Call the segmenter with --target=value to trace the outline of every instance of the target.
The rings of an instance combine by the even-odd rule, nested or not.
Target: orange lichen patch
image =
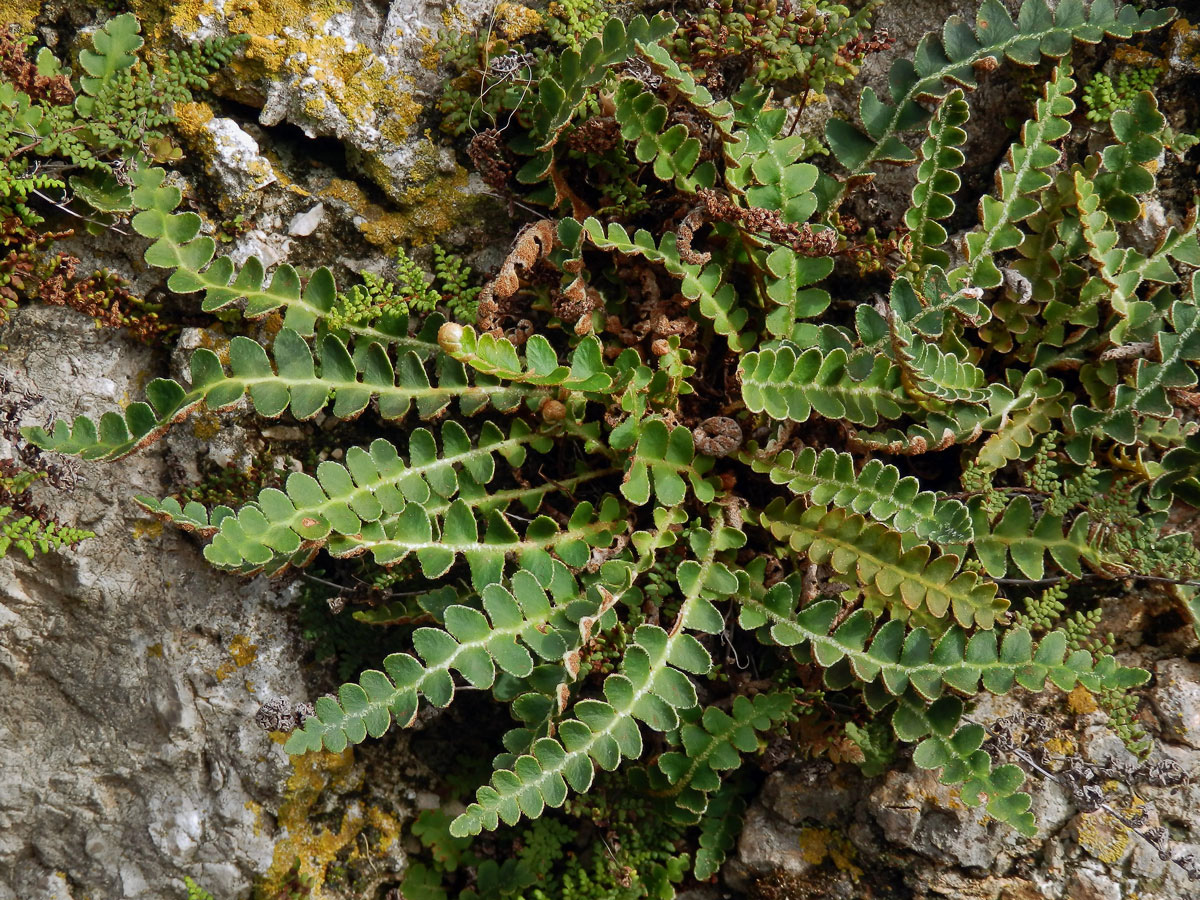
[[[1069,710],[1076,715],[1086,715],[1096,712],[1098,708],[1095,698],[1083,685],[1078,685],[1068,693],[1067,702]]]
[[[239,634],[232,639],[228,651],[232,660],[220,665],[215,674],[218,682],[223,681],[240,668],[250,665],[257,657],[258,645],[252,644],[245,635]]]
[[[243,667],[253,662],[257,657],[258,645],[250,643],[248,638],[244,635],[239,634],[234,637],[230,644],[229,653],[238,667]]]
[[[400,839],[401,824],[396,817],[376,807],[372,806],[367,808],[367,822],[379,832],[377,847],[378,851],[388,851]]]
[[[1113,57],[1114,61],[1127,65],[1165,67],[1165,61],[1150,52],[1134,45],[1121,44],[1114,48]]]
[[[1194,25],[1186,19],[1180,18],[1173,23],[1170,30],[1170,45],[1173,54],[1194,64],[1200,67],[1200,26]]]
[[[1075,820],[1076,840],[1093,857],[1107,864],[1113,864],[1122,859],[1129,845],[1131,834],[1130,829],[1104,810],[1088,813],[1081,813]],[[1122,814],[1131,818],[1139,814],[1145,805],[1145,801],[1135,797],[1125,809],[1119,810]],[[1112,781],[1104,786],[1107,791],[1115,790],[1118,786]]]
[[[853,858],[856,851],[845,836],[837,834],[830,829],[820,828],[802,828],[798,839],[802,855],[805,861],[813,865],[820,865],[827,859],[831,860],[838,869],[847,873],[856,881],[863,875],[863,870],[853,863]]]
[[[1069,738],[1063,737],[1056,737],[1047,740],[1045,746],[1048,751],[1053,754],[1064,757],[1074,755],[1077,750],[1077,746],[1075,742]]]
[[[210,412],[206,412],[193,418],[192,429],[193,436],[201,441],[211,441],[221,432],[221,424],[219,416]]]
[[[335,861],[341,852],[352,846],[366,819],[359,804],[349,805],[343,814],[337,832],[309,820],[322,794],[330,788],[339,793],[352,787],[354,755],[352,747],[340,753],[323,752],[309,753],[294,758],[294,770],[286,784],[286,794],[277,816],[277,823],[284,836],[275,846],[272,861],[264,880],[262,895],[274,897],[292,873],[293,864],[299,859],[299,874],[313,878],[314,890],[311,896],[317,898],[324,896],[322,888],[328,866]]]

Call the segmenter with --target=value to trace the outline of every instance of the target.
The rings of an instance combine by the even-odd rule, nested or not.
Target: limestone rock
[[[1164,726],[1163,739],[1183,744],[1194,749],[1200,749],[1200,666],[1183,660],[1167,660],[1157,664],[1155,668],[1156,681],[1151,696],[1156,710]]]

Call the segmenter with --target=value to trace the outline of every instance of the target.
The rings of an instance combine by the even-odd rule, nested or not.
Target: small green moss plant
[[[1150,676],[1116,660],[1087,599],[1136,581],[1165,588],[1192,617],[1200,554],[1175,517],[1200,499],[1200,436],[1181,412],[1198,404],[1200,252],[1192,216],[1163,228],[1152,247],[1131,247],[1122,236],[1154,190],[1166,122],[1149,91],[1113,113],[1100,150],[1064,140],[1081,124],[1072,58],[1075,45],[1133,38],[1166,24],[1174,13],[1077,0],[1025,0],[1015,20],[997,0],[984,0],[972,23],[956,16],[891,67],[886,95],[864,88],[854,117],[829,119],[818,166],[768,79],[787,54],[707,85],[678,46],[680,23],[664,15],[606,19],[596,34],[504,44],[487,34],[456,42],[459,74],[442,108],[452,135],[489,123],[464,149],[491,187],[526,216],[497,272],[477,295],[474,322],[451,322],[424,302],[392,315],[343,315],[333,274],[221,257],[162,170],[144,162],[131,169],[133,227],[151,242],[145,258],[209,313],[235,306],[248,320],[282,314],[270,341],[234,336],[225,359],[202,347],[190,357],[190,384],[160,378],[125,410],[24,432],[36,445],[101,461],[137,452],[193,413],[248,402],[264,418],[356,420],[366,439],[238,507],[138,497],[149,512],[201,536],[210,563],[238,575],[320,566],[330,574],[370,565],[408,595],[382,613],[396,650],[316,705],[286,744],[288,752],[338,751],[414,722],[422,706],[447,707],[464,688],[485,692],[512,714],[484,782],[431,849],[439,854],[600,795],[615,770],[655,803],[655,825],[686,834],[692,878],[711,879],[735,840],[739,778],[804,702],[810,732],[850,731],[872,769],[887,765],[893,741],[999,823],[1036,833],[1024,771],[967,712],[978,695],[1083,688],[1098,696],[1129,695]],[[947,225],[959,201],[971,113],[968,90],[1009,62],[1040,72],[1042,85],[959,246],[950,246]],[[914,165],[915,184],[900,229],[875,236],[850,214],[855,193],[888,165]],[[525,879],[513,857],[478,873],[477,893]],[[666,870],[665,897],[681,867],[663,847],[650,847],[644,865]],[[439,874],[413,869],[409,889],[436,896]],[[576,871],[572,891],[598,879],[595,858]],[[758,679],[730,670],[750,653]],[[1070,783],[1083,809],[1087,785]]]

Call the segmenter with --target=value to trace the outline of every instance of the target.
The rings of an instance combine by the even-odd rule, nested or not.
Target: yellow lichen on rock
[[[468,193],[468,172],[456,163],[452,172],[442,174],[425,157],[425,150],[433,151],[432,144],[423,145],[411,173],[413,185],[398,192],[395,198],[400,209],[389,209],[370,200],[360,184],[342,179],[333,179],[321,193],[321,197],[344,203],[356,216],[356,227],[369,242],[391,253],[398,247],[426,245],[442,237],[465,219],[470,211],[478,205],[479,198]],[[376,182],[386,179],[389,175],[382,163],[373,158],[365,161],[364,167]]]
[[[6,10],[8,21],[17,26],[17,30],[22,33],[27,33],[33,30],[35,20],[42,8],[42,0],[9,0],[9,6]]]
[[[515,40],[537,31],[542,27],[544,18],[540,12],[518,3],[502,2],[496,7],[494,25],[495,29],[504,37],[509,40]]]
[[[828,857],[840,871],[847,872],[853,880],[858,880],[863,874],[863,870],[852,862],[856,851],[845,835],[839,835],[830,829],[809,827],[801,829],[798,840],[804,860],[813,865],[821,865]]]
[[[207,103],[199,102],[175,103],[174,110],[176,121],[176,128],[182,137],[193,147],[201,146],[206,130],[204,126],[215,117],[212,109]]]
[[[1075,821],[1075,830],[1078,843],[1093,857],[1107,864],[1115,864],[1123,858],[1128,848],[1131,836],[1130,829],[1110,814],[1102,810],[1080,814]],[[1123,815],[1132,818],[1138,815],[1145,805],[1145,801],[1135,797],[1125,809],[1119,810]],[[1111,791],[1119,786],[1111,782],[1105,785],[1105,791]]]
[[[1078,685],[1068,693],[1067,702],[1069,710],[1076,715],[1087,715],[1097,711],[1098,705],[1093,695],[1082,685]]]
[[[286,784],[286,796],[278,811],[277,822],[283,836],[275,845],[271,864],[260,888],[260,896],[274,897],[288,880],[294,864],[299,860],[299,874],[313,878],[313,899],[325,896],[322,888],[328,867],[344,849],[353,844],[365,821],[360,807],[356,803],[346,809],[336,832],[310,821],[310,817],[323,792],[330,788],[338,791],[356,786],[348,783],[354,778],[354,754],[351,747],[340,753],[321,751],[292,758],[294,769]]]
[[[322,885],[345,861],[377,859],[397,845],[401,836],[401,822],[392,814],[375,806],[343,798],[362,787],[362,770],[354,767],[354,749],[349,747],[340,753],[324,751],[293,757],[293,772],[287,779],[284,799],[276,817],[281,836],[275,846],[271,864],[255,896],[273,898],[296,875],[312,879],[310,898],[320,900],[328,895]],[[335,807],[341,811],[336,830],[314,821],[322,815],[327,793],[338,799]],[[281,743],[287,736],[277,732],[271,737]],[[372,829],[373,835],[364,834],[365,829]]]
[[[217,669],[215,675],[218,682],[222,682],[237,670],[251,664],[257,657],[258,646],[251,643],[245,635],[239,634],[232,639],[228,651],[232,660],[222,663]]]

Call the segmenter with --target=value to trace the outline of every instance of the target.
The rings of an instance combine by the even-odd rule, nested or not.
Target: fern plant
[[[139,497],[146,510],[202,537],[211,563],[237,573],[281,573],[320,558],[368,560],[418,591],[419,624],[389,608],[374,618],[402,624],[397,651],[317,703],[286,744],[289,753],[338,750],[414,722],[423,704],[445,707],[468,685],[509,705],[514,721],[475,797],[447,828],[456,841],[537,818],[592,790],[600,772],[632,770],[663,816],[701,833],[693,874],[710,878],[734,840],[721,824],[740,807],[729,774],[796,715],[795,671],[860,709],[989,815],[1028,834],[1036,830],[1019,767],[995,764],[966,708],[982,692],[1084,688],[1116,696],[1146,683],[1147,672],[1121,665],[1102,641],[1085,647],[1065,614],[1087,602],[1083,581],[1149,578],[1187,585],[1200,573],[1190,535],[1170,531],[1174,504],[1195,498],[1196,435],[1176,411],[1195,402],[1200,251],[1192,221],[1171,227],[1148,253],[1123,244],[1119,229],[1153,186],[1164,121],[1147,92],[1113,117],[1108,145],[1090,154],[1064,142],[1078,124],[1072,46],[1145,34],[1172,16],[1098,0],[1025,0],[1015,21],[996,0],[985,0],[973,25],[957,17],[890,70],[891,100],[863,91],[858,124],[833,118],[826,133],[832,160],[820,171],[765,80],[782,65],[749,66],[731,83],[703,85],[672,44],[688,31],[664,16],[607,19],[598,32],[536,56],[537,89],[488,64],[474,73],[511,125],[471,144],[472,161],[541,216],[520,229],[498,274],[480,291],[474,323],[448,321],[449,300],[431,294],[394,315],[348,316],[330,272],[234,263],[206,236],[162,171],[143,159],[132,173],[133,228],[151,241],[145,261],[170,271],[168,286],[212,311],[236,306],[247,320],[283,313],[270,345],[235,336],[224,359],[204,348],[191,355],[189,384],[159,379],[122,412],[25,432],[39,446],[98,460],[139,452],[196,410],[222,411],[246,399],[262,417],[357,419],[374,438],[236,508]],[[979,209],[979,222],[953,247],[946,229],[961,190],[970,91],[982,71],[1048,61],[1046,82]],[[879,267],[892,281],[885,298],[822,287],[840,259],[860,252],[839,210],[850,192],[888,164],[917,164],[913,202]],[[787,689],[772,693],[723,676],[725,647],[742,648]],[[1046,606],[1035,630],[1011,608],[1050,583],[1064,587],[1060,613]],[[632,222],[611,202],[611,173],[621,171],[649,202]],[[603,177],[579,142],[603,141]],[[670,749],[647,760],[650,735]],[[900,138],[923,127],[916,151]]]

